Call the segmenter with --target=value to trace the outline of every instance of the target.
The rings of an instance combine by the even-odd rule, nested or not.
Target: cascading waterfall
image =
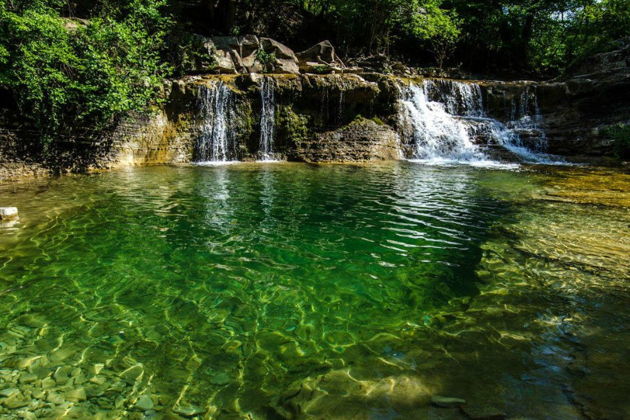
[[[260,134],[259,159],[263,161],[270,161],[274,159],[273,145],[274,135],[275,111],[275,99],[273,81],[272,79],[266,77],[262,80],[261,91],[261,97],[262,109],[261,107]]]
[[[201,128],[201,133],[197,141],[195,153],[197,162],[202,163],[224,163],[236,159],[236,150],[234,136],[230,129],[229,124],[233,110],[233,93],[223,82],[218,82],[208,86],[201,86],[199,91],[200,107],[200,113],[203,120]]]
[[[476,162],[489,160],[488,155],[477,145],[484,142],[490,145],[499,145],[516,155],[522,160],[528,162],[551,163],[547,156],[542,153],[546,146],[546,140],[540,126],[541,119],[535,93],[526,87],[517,105],[513,106],[512,121],[506,124],[487,116],[484,109],[481,87],[475,83],[446,80],[425,80],[422,84],[409,86],[403,93],[403,104],[413,132],[411,158],[426,161],[453,161]],[[527,136],[527,142],[522,138]]]
[[[436,89],[436,85],[433,81],[427,80],[421,85],[410,85],[404,93],[405,97],[402,102],[407,111],[410,123],[413,129],[413,151],[412,158],[424,160],[455,160],[460,161],[479,160],[484,157],[478,146],[474,144],[465,123],[455,115],[449,113],[447,109],[454,111],[458,104],[454,103],[453,95],[442,98],[445,102],[439,101],[441,92]],[[466,100],[474,104],[474,99],[467,95]],[[472,93],[472,90],[465,93]]]

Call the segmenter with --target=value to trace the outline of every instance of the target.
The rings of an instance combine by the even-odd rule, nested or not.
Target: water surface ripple
[[[514,255],[534,254],[545,246],[516,239],[538,175],[471,168],[441,168],[399,163],[370,166],[240,165],[209,167],[159,167],[62,178],[39,184],[2,187],[0,197],[21,209],[19,224],[0,228],[0,322],[8,327],[0,332],[0,383],[30,384],[20,394],[41,418],[53,418],[71,409],[79,416],[201,416],[221,418],[333,418],[406,418],[434,413],[427,399],[434,393],[473,393],[474,385],[460,378],[462,368],[473,375],[487,372],[485,352],[493,359],[506,351],[489,345],[505,325],[486,314],[470,317],[471,300],[483,302],[488,288],[511,272],[510,285],[528,281]],[[523,381],[531,343],[521,343],[517,364],[509,357],[496,363],[506,374],[488,373],[488,393]],[[521,327],[545,311],[542,297],[538,299],[512,327]],[[523,397],[498,408],[525,416]],[[492,258],[499,253],[504,256],[502,266]],[[35,374],[33,381],[22,381],[24,374]],[[5,404],[5,415],[18,415]],[[534,279],[545,267],[527,275]]]

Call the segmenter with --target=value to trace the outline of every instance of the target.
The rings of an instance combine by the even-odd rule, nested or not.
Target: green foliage
[[[110,4],[90,20],[60,18],[57,1],[19,2],[8,3],[4,0],[0,0],[0,84],[10,89],[22,114],[40,130],[46,143],[59,136],[71,134],[79,127],[105,128],[124,112],[134,109],[142,109],[155,99],[169,68],[160,59],[168,20],[161,15],[160,8],[165,1],[131,0]]]
[[[603,133],[604,136],[612,141],[613,146],[613,150],[616,156],[622,159],[630,159],[630,125],[628,124],[619,123],[619,124],[606,128]]]
[[[278,111],[276,115],[276,124],[280,134],[293,144],[298,146],[309,139],[310,134],[309,128],[309,119],[307,116],[296,113],[290,105],[286,105],[278,107]]]
[[[580,61],[595,53],[610,49],[618,39],[630,36],[630,0],[506,0],[490,1],[448,0],[444,5],[457,11],[461,24],[461,35],[458,53],[463,60],[485,70],[510,70],[518,72],[529,71],[542,75],[556,75],[565,71],[570,64]]]
[[[295,0],[296,3],[306,11],[326,18],[340,33],[342,47],[358,50],[368,54],[379,53],[389,53],[392,45],[403,39],[416,45],[416,48],[431,50],[440,64],[446,60],[447,54],[455,43],[459,35],[457,15],[454,10],[449,10],[442,7],[443,0]]]
[[[274,51],[270,53],[261,48],[256,51],[256,60],[261,63],[264,72],[269,72],[273,71],[275,62],[276,62],[276,56]]]

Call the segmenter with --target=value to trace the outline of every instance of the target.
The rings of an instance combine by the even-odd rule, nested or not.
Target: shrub
[[[43,1],[9,7],[4,0],[0,0],[0,84],[10,90],[22,116],[40,132],[44,148],[57,138],[67,135],[74,135],[87,129],[100,130],[112,124],[117,117],[130,110],[143,109],[157,98],[163,79],[171,69],[161,61],[165,34],[170,21],[159,12],[165,1],[131,0],[120,5],[116,12],[108,9],[104,17],[96,16],[89,20],[68,19],[60,17],[53,1]]]

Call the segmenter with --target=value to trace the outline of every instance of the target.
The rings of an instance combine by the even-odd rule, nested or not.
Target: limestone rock
[[[215,58],[216,65],[215,69],[221,73],[236,73],[236,66],[232,57],[229,50],[216,50],[213,55],[214,60]]]
[[[333,69],[337,68],[341,69],[345,67],[344,63],[342,61],[337,55],[334,47],[330,41],[326,40],[296,54],[299,61],[300,69],[307,71],[312,70],[320,66],[326,66]]]
[[[395,160],[400,158],[399,141],[397,133],[387,125],[366,119],[359,119],[347,125],[336,130],[315,134],[313,138],[298,144],[293,156],[294,159],[309,162],[333,162],[356,161],[387,160]]]
[[[278,73],[295,74],[299,74],[300,70],[296,61],[291,59],[285,59],[279,58],[281,59],[276,59],[276,62],[274,66],[274,72]]]
[[[279,59],[287,59],[295,61],[297,64],[297,58],[294,52],[288,47],[281,43],[270,38],[261,38],[261,47],[264,51],[268,53],[273,54]]]

